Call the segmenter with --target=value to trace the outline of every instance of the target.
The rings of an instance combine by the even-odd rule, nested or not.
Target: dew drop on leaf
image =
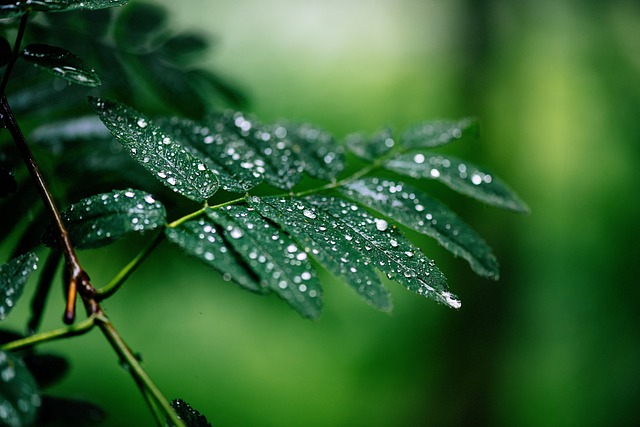
[[[242,237],[243,236],[243,232],[238,228],[233,228],[229,233],[230,237],[234,239],[238,239]]]

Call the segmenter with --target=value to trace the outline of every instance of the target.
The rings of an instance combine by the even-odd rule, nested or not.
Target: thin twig
[[[0,346],[0,350],[7,351],[11,351],[20,350],[32,347],[39,344],[64,338],[83,334],[89,331],[95,324],[95,316],[91,316],[81,322],[70,326],[32,335],[21,339],[15,340]]]
[[[2,80],[0,84],[0,94],[4,95],[4,92],[13,68],[19,56],[21,43],[26,29],[26,25],[28,21],[28,12],[22,15],[13,49],[12,51],[12,55],[8,63],[3,76]]]
[[[27,325],[27,334],[34,334],[39,327],[44,313],[44,308],[48,294],[50,290],[55,273],[60,263],[63,254],[58,250],[54,249],[50,251],[50,252],[46,260],[38,281],[35,294],[32,299],[31,306],[31,316]]]
[[[142,368],[139,361],[117,332],[107,317],[101,313],[96,316],[96,322],[109,342],[116,351],[139,387],[144,388],[149,393],[147,397],[152,398],[165,414],[168,420],[172,422],[175,427],[186,427],[177,415],[164,396]],[[159,425],[164,427],[166,420],[161,420],[157,419]],[[157,411],[151,410],[157,415]]]
[[[154,237],[144,249],[121,270],[109,283],[102,288],[96,290],[95,298],[97,301],[101,301],[113,295],[124,283],[130,276],[163,240],[165,232],[161,231]]]

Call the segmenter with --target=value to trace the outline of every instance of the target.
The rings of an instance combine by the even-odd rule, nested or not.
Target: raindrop
[[[379,231],[386,231],[388,228],[388,223],[386,220],[380,219],[375,219],[376,227]]]
[[[425,159],[425,157],[424,155],[419,153],[414,156],[414,162],[418,164],[420,164],[424,163]]]
[[[234,239],[238,239],[242,237],[243,236],[243,232],[239,229],[237,228],[233,228],[229,233],[230,237]]]
[[[316,214],[311,210],[310,209],[306,209],[303,211],[303,215],[308,218],[310,219],[314,219],[316,218]]]
[[[139,118],[137,122],[137,125],[141,128],[146,128],[148,123],[147,122],[144,118]]]

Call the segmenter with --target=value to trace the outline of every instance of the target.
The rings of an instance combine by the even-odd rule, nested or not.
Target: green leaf
[[[431,148],[447,144],[457,139],[468,136],[473,137],[477,137],[479,127],[476,119],[470,118],[467,118],[455,121],[450,120],[430,121],[418,124],[411,127],[402,134],[400,138],[401,145],[405,148]]]
[[[40,389],[44,389],[57,383],[67,375],[70,366],[68,361],[63,357],[51,354],[39,354],[31,352],[26,354],[23,361]]]
[[[186,253],[197,258],[222,273],[225,280],[233,280],[246,289],[255,292],[264,292],[264,290],[239,259],[231,246],[226,243],[217,225],[206,219],[200,218],[185,222],[176,227],[167,227],[165,231],[167,239],[182,248]]]
[[[364,178],[347,184],[340,188],[341,192],[348,197],[379,212],[405,226],[423,234],[433,237],[443,246],[455,255],[460,256],[467,260],[474,271],[482,276],[497,280],[499,276],[499,270],[497,261],[491,249],[481,237],[452,211],[444,205],[425,194],[421,191],[407,184],[376,178]]]
[[[23,14],[29,11],[58,12],[64,12],[78,10],[95,10],[112,7],[120,6],[126,4],[129,0],[15,0],[0,3],[0,18],[12,18]]]
[[[64,145],[72,141],[83,140],[92,141],[109,139],[113,140],[111,134],[98,117],[94,116],[83,116],[46,123],[36,128],[31,134],[29,140],[33,144],[37,144],[48,147],[52,151],[61,151],[65,148]]]
[[[300,180],[303,166],[298,154],[293,151],[291,141],[286,138],[287,130],[282,126],[276,125],[268,126],[262,124],[240,112],[227,111],[208,118],[205,123],[218,132],[228,131],[234,133],[245,141],[257,154],[258,158],[254,161],[255,171],[262,175],[267,183],[280,189],[289,190]]]
[[[463,161],[456,158],[425,151],[414,153],[402,153],[385,162],[385,168],[410,177],[434,179],[441,181],[456,191],[477,199],[491,205],[521,213],[529,213],[527,205],[503,182],[492,174],[469,162]]]
[[[334,220],[328,215],[318,210],[304,199],[277,197],[250,197],[249,202],[260,214],[279,225],[299,242],[323,267],[336,276],[341,278],[362,298],[370,305],[382,311],[391,311],[392,307],[391,296],[382,284],[368,256],[363,254],[364,242],[356,235],[348,231],[342,223]]]
[[[24,365],[22,361],[9,353],[0,350],[0,425],[15,427],[27,426],[32,424],[35,420],[36,414],[41,402],[39,392],[35,381],[28,370]]]
[[[262,285],[275,293],[288,303],[303,316],[314,319],[319,317],[322,306],[322,292],[314,269],[308,261],[306,252],[295,244],[287,234],[270,224],[251,208],[236,206],[229,206],[216,210],[208,209],[207,214],[209,218],[223,227],[226,238],[229,242],[260,279]]]
[[[243,140],[234,133],[224,131],[218,132],[204,124],[200,124],[186,119],[172,118],[158,121],[157,124],[177,142],[197,158],[201,160],[217,177],[221,187],[226,191],[244,193],[260,183],[262,179],[261,175],[256,170],[256,161],[261,159],[253,149]]]
[[[185,423],[187,427],[211,427],[211,425],[206,418],[206,417],[193,408],[187,403],[181,399],[176,399],[171,402],[172,409],[173,408],[180,419]]]
[[[390,129],[383,129],[370,136],[360,133],[348,135],[346,139],[346,145],[355,155],[366,160],[374,161],[389,152],[397,143],[394,138]]]
[[[79,249],[96,248],[106,245],[131,232],[143,232],[152,230],[162,226],[166,223],[166,212],[164,206],[151,195],[140,190],[126,189],[96,195],[86,198],[64,210],[61,214],[69,235],[75,247]],[[57,240],[53,225],[49,225],[43,237],[43,243],[51,247],[55,245]]]
[[[151,35],[163,29],[167,23],[167,11],[162,7],[147,3],[142,3],[134,2],[119,15],[116,30],[116,36],[120,46],[136,47],[146,45],[151,39]]]
[[[461,304],[457,298],[448,291],[445,277],[435,265],[433,261],[429,259],[403,235],[397,227],[380,218],[373,217],[357,205],[334,197],[312,196],[305,199],[319,210],[332,216],[336,222],[351,238],[357,237],[362,243],[360,247],[360,254],[365,257],[390,279],[400,283],[413,292],[428,297],[453,308],[459,308]]]
[[[208,40],[199,34],[178,34],[165,41],[160,48],[163,55],[167,60],[180,64],[187,62],[193,59],[198,55],[203,55],[209,45]]]
[[[0,320],[4,320],[13,308],[23,292],[25,286],[30,276],[37,268],[38,257],[31,251],[18,257],[7,263],[0,266]]]
[[[310,175],[316,178],[329,181],[335,178],[344,168],[344,160],[343,147],[337,143],[331,135],[309,124],[303,124],[299,125],[285,125],[287,137],[293,141],[293,151],[299,154],[304,166],[304,170]]]
[[[214,173],[206,168],[204,164],[164,133],[154,123],[138,112],[131,108],[119,103],[101,99],[90,98],[92,103],[101,120],[122,145],[129,150],[130,155],[164,184],[168,187],[182,195],[198,202],[203,202],[214,194],[218,188],[218,182]]]
[[[42,403],[38,413],[36,425],[40,426],[53,427],[69,426],[78,427],[85,427],[104,426],[104,422],[108,416],[102,408],[93,403],[81,400],[56,397],[46,395],[42,397]]]
[[[62,48],[43,44],[30,44],[24,48],[21,54],[23,59],[37,66],[58,77],[73,83],[86,86],[96,87],[101,85],[101,80],[95,71],[87,66],[84,61],[72,53]]]

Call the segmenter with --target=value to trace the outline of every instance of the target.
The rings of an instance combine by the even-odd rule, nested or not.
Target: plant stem
[[[100,289],[96,290],[95,298],[97,301],[101,301],[113,295],[124,283],[130,276],[152,252],[164,238],[164,232],[161,231],[154,237],[144,249],[121,270],[107,285]]]
[[[107,317],[100,313],[96,317],[96,322],[105,336],[127,367],[130,373],[140,388],[145,390],[162,411],[168,420],[172,422],[175,427],[186,427],[184,423],[179,418],[166,399],[144,371],[136,357],[117,332]],[[156,416],[159,426],[164,427],[166,419],[159,419],[157,410],[150,404],[151,410]]]
[[[0,99],[0,114],[15,143],[35,183],[45,207],[55,226],[59,243],[65,256],[67,270],[69,281],[64,318],[65,323],[72,324],[75,318],[75,302],[77,290],[84,298],[91,299],[95,291],[86,272],[82,269],[59,211],[46,185],[42,174],[15,118],[4,94]]]
[[[19,57],[20,48],[24,34],[26,29],[26,25],[28,20],[28,12],[22,15],[13,49],[11,58],[7,65],[6,69],[1,82],[0,83],[0,94],[4,95],[4,92],[13,68],[16,62]]]
[[[44,312],[44,308],[49,291],[56,271],[62,257],[62,253],[58,250],[53,249],[50,252],[45,262],[42,273],[40,275],[37,285],[36,290],[31,303],[31,316],[27,325],[27,334],[33,334],[38,329]]]
[[[339,181],[335,181],[322,186],[306,190],[296,193],[285,193],[273,196],[274,197],[292,196],[299,197],[319,192],[324,190],[328,190],[336,188],[361,177],[380,167],[382,163],[388,156],[384,156],[371,164],[366,166],[345,178]],[[246,201],[247,197],[251,195],[247,193],[245,196],[212,206],[205,206],[198,210],[184,216],[166,225],[169,228],[174,228],[189,220],[197,217],[205,213],[207,209],[218,209],[230,205]]]
[[[63,338],[80,335],[89,331],[95,324],[96,317],[93,315],[82,321],[76,324],[46,332],[41,333],[20,339],[12,341],[4,345],[0,346],[0,350],[7,351],[12,351],[26,349],[42,343],[57,340]]]

